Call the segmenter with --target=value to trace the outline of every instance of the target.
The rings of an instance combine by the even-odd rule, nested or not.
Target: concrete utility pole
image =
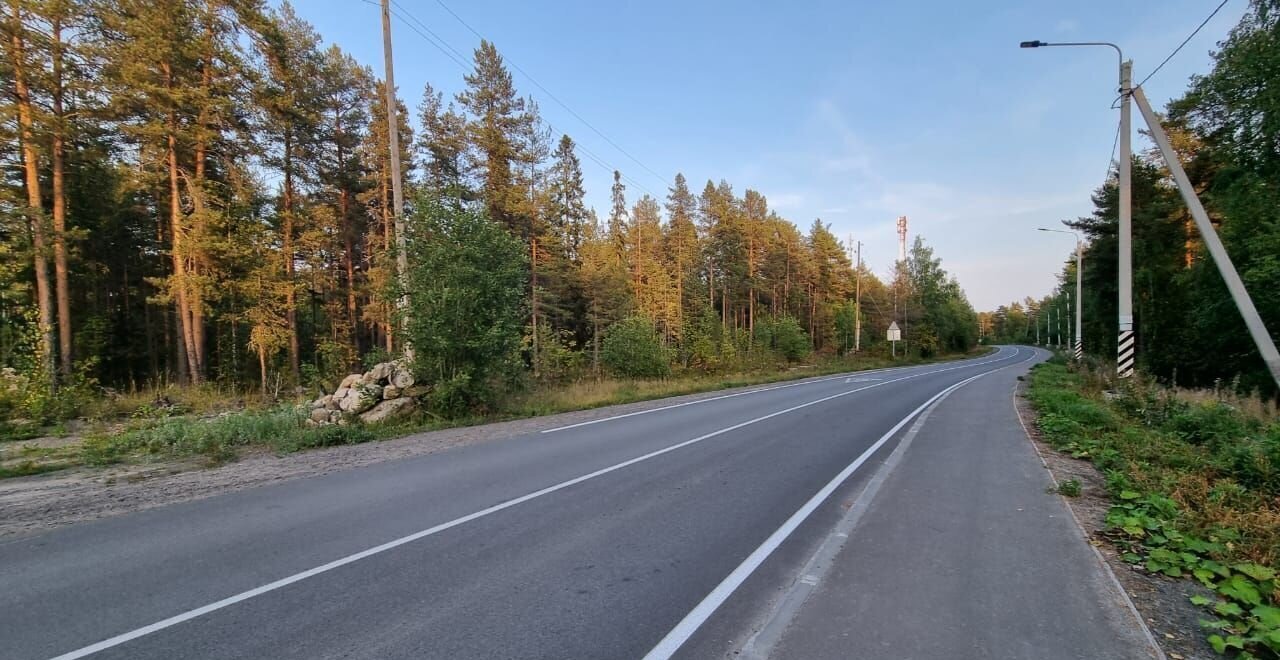
[[[854,349],[855,353],[860,352],[861,323],[860,291],[862,263],[861,258],[861,240],[856,243],[857,251],[856,268],[855,305],[856,310],[855,323],[855,345]]]
[[[1100,46],[1115,49],[1119,60],[1120,123],[1119,131],[1118,206],[1119,221],[1118,242],[1119,246],[1118,265],[1118,321],[1117,374],[1121,379],[1133,376],[1135,359],[1135,344],[1132,305],[1131,158],[1131,125],[1129,100],[1132,94],[1132,61],[1126,61],[1121,50],[1116,44],[1107,42],[1068,42],[1052,43],[1035,40],[1020,42],[1020,48],[1031,48],[1069,46]]]
[[[1119,321],[1117,353],[1117,377],[1128,378],[1134,374],[1135,354],[1135,343],[1132,301],[1132,226],[1131,203],[1131,121],[1130,101],[1132,81],[1132,60],[1120,63],[1120,80],[1119,191],[1119,228],[1118,241],[1119,245],[1118,268],[1119,290],[1118,311]]]
[[[1239,311],[1244,319],[1247,328],[1276,383],[1280,386],[1280,355],[1269,332],[1265,326],[1203,207],[1190,183],[1177,155],[1173,150],[1158,118],[1152,110],[1141,87],[1133,89],[1133,96],[1195,222],[1201,236]]]
[[[1073,350],[1073,358],[1080,361],[1083,357],[1082,326],[1082,269],[1083,245],[1078,232],[1046,228],[1041,227],[1038,231],[1069,234],[1075,238],[1076,246],[1076,283],[1075,306],[1075,320]]]
[[[393,197],[393,208],[397,253],[397,276],[401,291],[397,306],[400,316],[400,335],[404,357],[411,361],[413,357],[412,345],[404,331],[408,324],[408,290],[405,226],[403,215],[403,196],[398,125],[398,114],[394,78],[389,0],[381,0],[381,14],[385,65],[386,111],[388,124],[390,153],[389,158]]]

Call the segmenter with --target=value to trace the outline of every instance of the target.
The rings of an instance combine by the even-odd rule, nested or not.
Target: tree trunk
[[[32,235],[39,331],[42,365],[51,389],[56,386],[56,374],[54,370],[54,346],[53,309],[48,273],[44,219],[40,189],[38,154],[36,149],[33,125],[32,102],[26,80],[26,70],[20,1],[12,0],[12,23],[11,30],[11,65],[14,80],[28,202],[27,214]]]
[[[338,175],[339,199],[339,227],[344,239],[344,252],[343,263],[346,279],[346,308],[350,345],[353,351],[353,360],[358,361],[361,349],[354,261],[354,228],[350,218],[350,196],[345,177],[340,169]],[[346,161],[342,141],[341,108],[335,110],[334,125],[335,143],[338,167],[342,168]],[[349,367],[355,367],[353,362]]]
[[[66,241],[66,200],[64,178],[64,152],[65,130],[63,74],[63,43],[61,39],[62,25],[61,16],[55,16],[51,21],[52,98],[53,123],[51,141],[52,214],[54,237],[54,264],[59,342],[59,369],[63,378],[69,378],[72,371],[72,334]]]
[[[265,349],[260,347],[257,352],[260,370],[261,394],[263,399],[266,400],[268,391],[268,375],[266,355]]]
[[[537,236],[531,236],[530,244],[531,248],[531,287],[530,291],[531,297],[531,315],[532,333],[531,337],[532,357],[532,374],[535,379],[540,376],[539,363],[538,304],[537,291]]]
[[[205,182],[208,153],[209,114],[208,109],[213,94],[212,87],[213,78],[214,6],[218,3],[210,3],[205,29],[205,40],[201,76],[202,104],[197,122],[194,155],[194,182],[189,186],[193,207],[192,222],[188,261],[193,281],[188,288],[188,295],[194,361],[200,378],[202,378],[206,368],[205,313],[199,276],[209,270],[204,250],[206,237],[207,220],[205,216],[207,206],[205,202],[206,190]]]
[[[383,228],[383,255],[390,254],[392,240],[393,220],[390,213],[390,183],[388,166],[384,163],[382,170],[381,184],[382,188],[381,195],[381,216]],[[385,350],[389,354],[394,354],[394,325],[392,318],[392,306],[389,303],[385,304],[384,323]]]
[[[177,150],[177,122],[176,111],[171,110],[168,117],[166,143],[170,207],[171,243],[171,257],[174,281],[173,290],[178,318],[178,327],[184,351],[188,375],[193,385],[201,382],[201,373],[196,358],[195,342],[192,325],[188,294],[189,278],[186,267],[186,235],[181,207]],[[164,67],[166,78],[166,85],[172,89],[173,83],[170,70],[167,63]]]
[[[284,263],[285,281],[285,306],[287,329],[289,337],[289,365],[294,384],[301,381],[300,368],[300,346],[297,326],[294,255],[293,244],[293,201],[292,158],[292,142],[291,135],[286,133],[284,141],[284,184],[282,206],[282,258]]]

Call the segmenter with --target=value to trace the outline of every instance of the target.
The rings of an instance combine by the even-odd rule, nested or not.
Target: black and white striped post
[[[1135,352],[1135,333],[1131,330],[1121,330],[1119,334],[1119,341],[1117,351],[1117,375],[1122,378],[1127,378],[1132,376],[1134,372]]]

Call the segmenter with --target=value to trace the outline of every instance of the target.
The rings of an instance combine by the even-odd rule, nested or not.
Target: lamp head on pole
[[[1038,40],[1031,41],[1022,41],[1020,44],[1020,48],[1036,48],[1047,45],[1045,42]]]

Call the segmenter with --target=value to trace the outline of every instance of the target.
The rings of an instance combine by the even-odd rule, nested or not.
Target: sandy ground
[[[1081,496],[1064,498],[1083,527],[1092,544],[1098,549],[1133,602],[1167,655],[1173,660],[1212,660],[1220,658],[1208,644],[1198,621],[1211,617],[1209,613],[1190,603],[1189,597],[1196,594],[1213,595],[1193,580],[1168,578],[1162,575],[1149,573],[1120,559],[1119,554],[1101,533],[1105,528],[1105,519],[1110,503],[1103,475],[1087,460],[1076,459],[1055,450],[1041,438],[1035,423],[1036,414],[1030,403],[1022,396],[1020,387],[1016,402],[1029,434],[1044,460],[1059,483],[1072,479],[1078,480],[1082,486]]]
[[[724,390],[512,421],[427,432],[385,441],[310,450],[298,453],[279,455],[264,451],[245,454],[238,461],[207,469],[198,459],[112,466],[105,468],[78,468],[41,475],[0,480],[0,540],[35,534],[82,521],[92,520],[302,477],[324,474],[406,457],[428,454],[459,446],[531,433],[547,428],[719,395],[736,390]]]

